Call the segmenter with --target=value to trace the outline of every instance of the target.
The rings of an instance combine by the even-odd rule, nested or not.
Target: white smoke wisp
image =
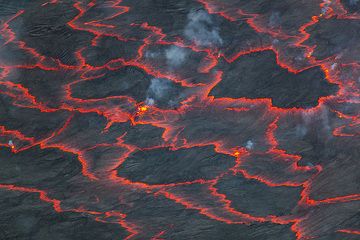
[[[145,104],[149,106],[153,106],[155,104],[155,100],[153,98],[147,97],[145,101]]]
[[[272,28],[276,28],[280,26],[281,22],[281,17],[279,12],[273,12],[270,17],[269,20],[269,26]]]
[[[187,55],[186,51],[182,48],[176,46],[172,46],[165,50],[165,54],[167,63],[168,66],[173,67],[177,67],[181,66],[184,62],[187,56]]]
[[[324,130],[327,132],[329,136],[332,136],[330,122],[329,115],[329,111],[327,107],[323,107],[321,112],[321,116],[320,116],[321,118]]]
[[[161,54],[153,51],[146,51],[145,53],[145,57],[148,58],[158,58],[160,55]]]
[[[252,150],[254,147],[254,142],[250,140],[249,139],[246,143],[245,147],[249,150]]]
[[[319,110],[311,112],[305,112],[301,114],[305,129],[306,128],[312,126],[317,126],[317,130],[318,134],[321,134],[322,138],[332,136],[331,126],[331,122],[329,116],[329,110],[326,106],[322,106]],[[306,130],[305,134],[309,131],[307,130]]]
[[[162,98],[165,94],[171,87],[170,86],[170,82],[166,80],[155,78],[151,80],[151,83],[149,87],[148,92],[152,93],[158,98]]]
[[[300,125],[297,125],[295,130],[296,134],[296,135],[298,138],[302,138],[307,134],[308,130],[306,126],[302,124],[298,124]]]
[[[219,33],[219,28],[215,26],[213,21],[211,17],[207,12],[203,10],[196,11],[192,10],[188,15],[188,22],[185,28],[184,33],[187,38],[198,46],[205,47],[219,46],[223,44],[223,41]]]
[[[145,101],[146,104],[150,106],[154,105],[158,102],[162,100],[168,96],[172,88],[171,82],[167,80],[163,79],[153,78],[155,79],[152,79],[149,87],[147,91],[147,97]]]
[[[337,67],[337,63],[333,63],[331,66],[331,70],[333,70]]]

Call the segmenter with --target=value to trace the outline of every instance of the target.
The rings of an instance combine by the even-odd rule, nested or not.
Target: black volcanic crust
[[[274,215],[279,216],[291,214],[292,209],[296,206],[298,201],[300,200],[301,188],[291,187],[276,187],[268,188],[264,183],[260,183],[255,180],[250,180],[246,179],[240,174],[234,176],[229,174],[220,180],[215,187],[217,188],[219,193],[224,193],[232,203],[232,207],[242,212],[257,216],[263,216]]]
[[[143,182],[151,184],[167,184],[179,182],[193,181],[199,179],[208,180],[214,178],[218,175],[234,165],[234,158],[223,154],[216,153],[211,145],[206,147],[197,147],[185,149],[172,150],[168,148],[162,148],[135,152],[125,160],[123,164],[117,169],[119,176],[127,178],[132,181],[137,182]]]
[[[157,79],[147,74],[139,68],[126,66],[114,71],[108,71],[104,74],[94,79],[87,80],[76,83],[71,86],[71,96],[77,98],[85,100],[88,99],[102,99],[110,97],[121,97],[123,96],[132,98],[139,102],[143,102],[150,98],[154,99],[156,107],[157,106],[165,108],[177,105],[181,98],[181,94],[186,88],[177,83],[174,83],[166,79]],[[155,90],[164,88],[163,92],[158,92]]]
[[[360,61],[360,42],[358,41],[360,37],[360,24],[358,20],[354,19],[338,19],[334,17],[325,21],[321,19],[318,24],[309,27],[306,31],[310,33],[309,39],[305,43],[316,47],[312,55],[317,59],[322,60],[336,55],[341,58],[343,62],[348,63],[354,63]]]
[[[114,235],[120,238],[126,238],[129,234],[125,229],[120,227],[116,224],[108,224],[93,220],[84,215],[69,212],[57,213],[52,209],[51,203],[45,203],[39,199],[36,193],[9,192],[0,188],[0,206],[2,210],[0,214],[1,221],[0,234],[0,239],[4,240],[17,239],[28,239],[30,234],[34,238],[43,240],[48,239],[78,239],[89,240],[94,238],[108,240],[114,239]],[[91,236],[88,234],[91,230]]]
[[[118,40],[114,37],[102,37],[96,41],[96,46],[90,46],[83,50],[82,53],[85,58],[87,63],[93,66],[102,66],[112,61],[123,59],[128,61],[135,58],[138,54],[137,50],[143,42],[139,41],[125,41],[127,40],[121,41]]]
[[[360,13],[360,1],[354,0],[340,0],[340,1],[349,13]]]
[[[33,48],[41,54],[58,59],[66,64],[76,64],[78,60],[75,55],[75,52],[82,46],[90,44],[92,37],[91,33],[83,32],[79,32],[75,31],[67,24],[69,20],[75,17],[79,13],[72,6],[72,2],[64,2],[64,5],[56,4],[52,4],[45,8],[40,8],[34,4],[29,3],[23,17],[27,20],[21,22],[15,21],[13,27],[17,29],[22,29],[21,34],[18,35],[21,40],[26,41],[29,47]],[[49,14],[50,12],[54,14]]]
[[[109,97],[114,96],[123,96],[125,95],[133,98],[140,102],[145,100],[146,96],[146,92],[150,84],[151,77],[139,69],[132,67],[123,67],[118,70],[109,72],[103,76],[92,80],[83,81],[73,85],[72,88],[72,96],[76,98],[85,99],[97,99]]]
[[[273,240],[346,240],[359,239],[360,221],[359,209],[360,135],[359,113],[360,71],[360,0],[145,0],[0,0],[0,240]]]
[[[282,108],[290,108],[294,107],[303,108],[309,108],[317,105],[319,97],[331,95],[337,93],[337,86],[328,82],[325,78],[324,74],[319,67],[314,67],[303,71],[297,74],[292,73],[276,64],[276,56],[274,52],[270,51],[262,51],[243,56],[231,64],[224,64],[225,71],[222,79],[211,91],[209,95],[219,98],[248,98],[252,99],[261,98],[271,98],[273,105]]]
[[[5,126],[10,130],[18,130],[28,136],[34,137],[36,139],[50,135],[54,129],[61,127],[63,123],[70,114],[64,111],[60,111],[52,113],[44,113],[37,109],[34,109],[17,106],[12,106],[12,99],[5,95],[0,95],[0,125]]]

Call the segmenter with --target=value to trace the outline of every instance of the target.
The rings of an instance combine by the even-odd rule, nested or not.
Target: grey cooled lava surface
[[[360,40],[360,0],[77,0],[0,0],[0,240],[189,240],[351,240],[360,239]]]

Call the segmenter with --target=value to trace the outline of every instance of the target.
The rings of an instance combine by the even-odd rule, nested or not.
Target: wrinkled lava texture
[[[307,239],[334,240],[360,239],[360,0],[27,0],[0,0],[0,240],[191,240],[303,240]]]

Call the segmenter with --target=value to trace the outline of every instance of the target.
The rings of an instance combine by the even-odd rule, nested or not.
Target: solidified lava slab
[[[337,86],[326,81],[325,76],[320,68],[314,67],[297,74],[292,73],[277,64],[275,53],[271,51],[264,51],[246,55],[240,58],[232,64],[224,64],[225,71],[221,81],[211,90],[210,95],[218,98],[222,97],[237,98],[248,98],[252,99],[261,98],[271,98],[273,106],[288,108],[296,107],[301,108],[309,108],[318,105],[318,97],[335,94],[337,90]]]
[[[106,64],[111,61],[114,61],[120,58],[128,61],[137,57],[137,50],[141,45],[143,41],[120,41],[114,37],[99,37],[93,44],[82,51],[82,53],[87,63],[93,66],[102,66]]]
[[[253,149],[264,151],[270,147],[271,143],[266,137],[269,125],[275,120],[275,116],[266,110],[268,106],[264,103],[260,103],[255,105],[250,102],[241,103],[228,101],[216,100],[205,103],[193,103],[190,108],[179,109],[180,114],[171,115],[174,113],[169,112],[163,116],[158,121],[153,119],[155,126],[165,128],[164,139],[179,147],[184,146],[195,146],[205,144],[214,144],[218,146],[223,146],[229,151],[224,151],[233,154],[234,149],[238,148],[245,147],[249,141],[253,144]],[[163,123],[162,118],[169,119]],[[146,123],[148,120],[139,118]],[[171,125],[167,124],[171,121]]]
[[[315,47],[313,54],[317,59],[324,59],[330,57],[336,56],[343,59],[343,62],[360,62],[359,51],[359,46],[360,44],[358,40],[360,37],[360,25],[359,21],[352,19],[340,19],[332,18],[325,21],[321,20],[319,23],[308,28],[307,31],[311,34],[309,38],[305,43]]]
[[[211,82],[213,78],[211,70],[212,66],[215,62],[214,57],[210,57],[205,52],[195,51],[190,48],[183,47],[175,45],[164,45],[161,44],[157,45],[150,45],[145,48],[142,58],[138,60],[148,68],[155,69],[160,75],[167,76],[177,82],[180,82],[186,85],[198,85]]]
[[[310,235],[320,239],[323,237],[323,239],[343,239],[339,237],[343,237],[345,239],[356,239],[357,236],[347,235],[339,234],[338,230],[345,229],[359,229],[359,223],[357,220],[357,215],[354,215],[352,208],[359,208],[359,200],[354,202],[346,203],[338,203],[330,205],[325,205],[314,208],[308,216],[308,218],[304,220],[304,222],[296,226],[296,227],[304,230],[304,234]],[[325,224],[320,224],[312,220],[312,216],[313,217],[324,219]],[[333,233],[329,233],[328,229],[333,228],[338,229]],[[305,229],[304,226],[308,226]]]
[[[275,215],[279,216],[292,214],[290,213],[296,206],[300,198],[301,188],[281,186],[268,188],[265,183],[260,183],[255,180],[249,180],[245,178],[240,174],[234,176],[230,174],[220,180],[215,187],[218,189],[219,193],[224,193],[231,202],[233,207],[244,213],[248,213],[255,216],[260,216]],[[281,188],[287,188],[286,192]]]
[[[25,64],[23,65],[30,64],[28,65],[35,64],[36,64],[36,58],[29,53],[18,48],[19,47],[15,44],[11,43],[2,47],[2,52],[1,56],[0,65],[5,67],[9,66],[18,65]],[[3,46],[6,42],[6,39],[0,37],[0,41]]]
[[[297,162],[301,160],[299,156],[293,155],[288,155],[281,152],[273,152],[263,153],[255,153],[247,155],[241,157],[239,167],[239,171],[247,174],[248,178],[259,179],[265,182],[269,182],[275,186],[277,185],[279,186],[283,185],[288,186],[298,186],[305,182],[308,178],[317,173],[316,169],[311,167],[307,168],[301,168]]]
[[[347,182],[355,182],[359,181],[359,175],[351,172],[350,168],[359,168],[359,163],[355,162],[353,158],[357,158],[359,145],[358,136],[351,138],[351,135],[346,137],[338,136],[333,136],[330,130],[333,125],[337,125],[338,119],[327,109],[323,109],[321,114],[315,118],[311,118],[307,113],[300,117],[295,114],[291,114],[282,120],[279,129],[277,129],[276,134],[280,147],[290,153],[295,154],[299,154],[303,157],[297,164],[301,166],[314,167],[316,164],[322,166],[323,170],[319,173],[314,175],[312,183],[307,190],[312,199],[319,200],[335,197],[340,197],[354,194],[359,191],[359,186],[350,184]],[[354,163],[349,165],[349,161]],[[333,181],[328,180],[333,179]]]
[[[209,5],[207,6],[217,12],[224,13],[224,15],[231,19],[249,16],[252,18],[253,26],[259,31],[266,31],[278,35],[283,35],[287,37],[299,34],[298,29],[319,12],[321,11],[321,0],[301,1],[293,0],[289,0],[285,6],[281,0],[268,1],[268,0],[253,1],[239,0],[233,0],[224,2],[219,0],[199,0],[199,2]],[[297,11],[300,7],[304,11]]]
[[[23,17],[27,21],[14,21],[12,27],[20,32],[17,35],[18,39],[27,43],[28,47],[34,48],[39,54],[58,59],[66,64],[76,64],[77,60],[75,54],[79,47],[90,44],[91,36],[89,33],[82,32],[75,35],[75,31],[68,26],[67,22],[76,16],[77,11],[71,7],[71,3],[68,2],[63,5],[50,5],[46,8],[39,8],[35,4],[31,7],[27,7],[28,11],[24,11],[24,16]],[[49,11],[53,13],[50,16]]]
[[[116,132],[121,131],[126,133],[123,139],[125,143],[136,146],[140,148],[149,148],[164,145],[164,141],[162,137],[164,130],[148,124],[137,125],[133,126],[128,122],[123,123],[115,123],[109,128],[109,132]],[[148,136],[152,140],[150,141],[147,140]]]
[[[105,118],[94,113],[89,113],[84,115],[78,114],[74,115],[67,124],[67,128],[49,141],[50,144],[61,144],[66,145],[70,148],[86,149],[97,144],[108,143],[112,143],[116,142],[116,139],[120,137],[124,133],[118,132],[106,132],[102,130],[106,127],[106,122]],[[90,137],[95,134],[99,136],[96,138],[92,138]],[[71,136],[71,141],[64,140],[69,138]]]
[[[85,81],[80,82],[73,84],[71,88],[72,96],[76,98],[85,99],[99,99],[113,96],[117,96],[126,95],[134,98],[141,102],[145,100],[147,90],[150,85],[151,77],[149,76],[141,70],[133,67],[123,67],[118,70],[105,73],[103,76]]]
[[[78,98],[83,100],[100,99],[111,97],[122,96],[130,97],[139,102],[151,101],[151,103],[161,107],[169,107],[178,105],[179,101],[186,99],[182,94],[186,89],[186,88],[177,83],[174,83],[167,79],[157,78],[150,76],[140,69],[130,66],[126,66],[114,71],[108,71],[96,78],[77,82],[71,85],[71,97]]]
[[[348,12],[353,13],[359,13],[360,11],[360,2],[356,0],[340,0],[340,1],[344,6]]]
[[[260,33],[255,30],[249,25],[245,19],[241,19],[234,21],[221,21],[220,35],[223,36],[223,44],[221,48],[221,52],[226,58],[230,59],[236,57],[236,55],[242,52],[246,52],[250,50],[265,47],[271,45],[271,39],[265,34]]]
[[[127,178],[132,181],[137,182],[143,182],[151,184],[165,184],[181,182],[193,181],[201,179],[206,180],[214,178],[221,173],[226,171],[235,164],[233,157],[216,153],[212,146],[206,147],[197,147],[186,149],[182,149],[172,150],[168,148],[161,148],[135,152],[126,159],[118,168],[118,175]],[[177,170],[179,165],[187,167],[179,171]],[[193,152],[197,152],[195,158]]]
[[[291,231],[289,225],[282,225],[267,223],[254,223],[249,225],[237,224],[229,224],[197,214],[197,210],[187,209],[182,204],[172,201],[160,195],[155,197],[150,196],[146,196],[141,199],[134,200],[135,203],[140,203],[141,206],[132,209],[128,214],[129,220],[138,219],[140,224],[146,223],[144,231],[139,234],[139,238],[152,233],[155,235],[164,230],[160,229],[167,229],[161,236],[166,239],[207,239],[215,240],[218,239],[246,239],[253,240],[265,238],[273,240],[281,238],[286,239],[291,239],[295,237]],[[166,222],[161,220],[165,218],[169,220]],[[181,232],[176,230],[181,228]],[[269,232],[272,235],[268,236]]]
[[[359,150],[360,146],[360,65],[359,38],[360,20],[358,0],[255,0],[76,0],[72,1],[50,0],[16,1],[0,0],[0,240],[34,239],[39,240],[57,239],[152,240],[229,240],[335,240],[358,239],[360,232]]]
[[[74,71],[65,69],[57,71],[51,70],[47,71],[40,69],[35,68],[33,69],[22,68],[11,71],[5,79],[16,84],[20,84],[28,91],[30,95],[34,96],[37,101],[51,108],[58,108],[64,101],[64,88],[65,84],[69,83],[79,78],[80,78],[79,73]]]
[[[60,184],[62,181],[66,181],[75,176],[82,170],[74,155],[57,150],[51,149],[41,149],[38,147],[33,147],[14,156],[10,153],[9,149],[1,149],[1,156],[2,154],[1,162],[4,167],[1,174],[2,183],[11,184],[19,184],[25,187],[27,186],[32,187],[42,187],[40,188],[48,187],[52,185]]]
[[[0,95],[0,125],[5,126],[9,130],[18,130],[22,133],[27,136],[32,137],[39,139],[43,137],[47,137],[56,129],[61,127],[63,123],[69,115],[69,113],[65,111],[51,112],[44,113],[37,109],[34,109],[21,106],[15,106],[9,107],[12,101],[11,97],[4,95]],[[28,123],[31,126],[27,126]],[[44,118],[45,114],[47,116]]]
[[[114,235],[118,238],[125,238],[130,234],[124,229],[120,229],[114,224],[107,224],[93,220],[89,220],[87,216],[76,213],[67,212],[57,213],[52,209],[51,203],[44,202],[37,197],[37,193],[24,193],[20,191],[9,193],[6,189],[1,189],[0,194],[1,198],[0,205],[3,210],[0,215],[0,218],[5,222],[1,224],[0,233],[0,239],[25,239],[30,235],[38,239],[70,239],[74,238],[83,239],[91,239],[95,238],[108,239],[114,239]],[[93,231],[90,237],[89,231]]]

